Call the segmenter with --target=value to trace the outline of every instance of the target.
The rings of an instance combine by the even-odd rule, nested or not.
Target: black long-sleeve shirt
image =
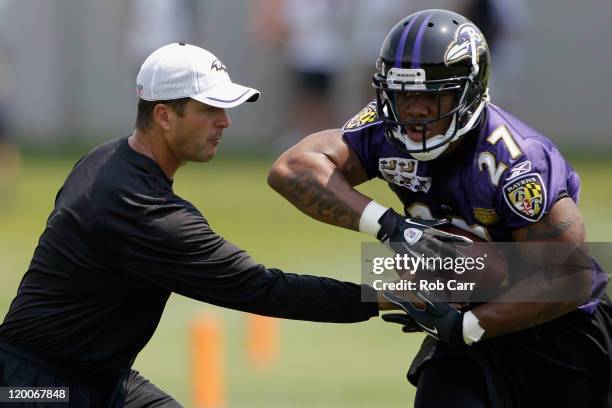
[[[265,267],[255,262],[244,252],[215,233],[201,213],[192,204],[173,193],[172,184],[153,160],[132,150],[124,137],[98,147],[77,163],[57,195],[55,204],[30,265],[0,329],[0,337],[78,369],[96,373],[112,375],[129,366],[154,333],[171,292],[220,306],[276,317],[327,322],[361,322],[379,313],[376,303],[361,303],[361,291],[369,288],[328,278],[292,274]]]

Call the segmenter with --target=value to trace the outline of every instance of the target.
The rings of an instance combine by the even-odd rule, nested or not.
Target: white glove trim
[[[361,216],[359,223],[359,231],[363,232],[376,237],[381,227],[378,221],[381,217],[388,209],[380,204],[373,200],[368,203],[368,204],[364,209]]]
[[[479,324],[479,320],[471,311],[467,311],[464,315],[463,320],[463,338],[466,344],[469,345],[474,343],[480,340],[485,332],[485,331]]]

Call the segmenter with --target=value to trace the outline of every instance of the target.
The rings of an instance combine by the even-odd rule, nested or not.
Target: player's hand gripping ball
[[[466,237],[444,231],[440,228],[450,223],[449,219],[426,220],[414,218],[408,218],[397,213],[392,209],[388,209],[379,220],[381,227],[377,235],[379,241],[396,253],[418,257],[455,256],[457,247],[468,247],[472,245],[472,241]]]

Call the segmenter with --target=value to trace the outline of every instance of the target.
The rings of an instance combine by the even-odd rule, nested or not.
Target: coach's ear
[[[175,121],[176,113],[168,106],[162,103],[157,103],[153,109],[153,115],[152,113],[154,123],[166,131],[171,130]]]

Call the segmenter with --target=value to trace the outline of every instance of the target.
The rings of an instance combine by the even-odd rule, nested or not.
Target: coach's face
[[[433,93],[405,93],[398,95],[397,102],[397,108],[401,121],[411,122],[412,121],[422,121],[435,119],[440,115],[450,112],[455,106],[456,97],[454,92],[442,92],[440,95],[439,107],[436,95]],[[427,126],[426,139],[442,134],[446,133],[452,120],[452,114],[450,116],[441,120],[432,123]],[[422,127],[418,126],[406,126],[405,130],[410,139],[416,142],[421,142],[423,137]]]
[[[174,131],[168,136],[171,147],[176,159],[180,162],[192,161],[199,162],[205,162],[211,160],[216,154],[217,148],[221,141],[224,129],[230,126],[231,123],[225,109],[210,106],[194,100],[190,100],[185,107],[182,117],[178,115],[175,116]]]

